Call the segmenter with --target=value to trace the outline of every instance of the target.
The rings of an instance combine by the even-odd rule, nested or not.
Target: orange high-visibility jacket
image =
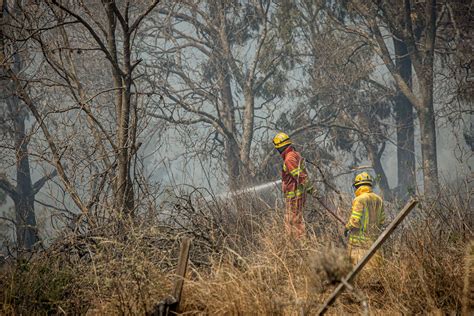
[[[284,161],[282,171],[282,189],[284,193],[286,198],[293,198],[301,196],[306,192],[311,190],[312,188],[310,181],[305,167],[304,160],[298,152],[291,146],[283,151],[281,155]]]
[[[364,245],[369,246],[370,244],[380,232],[380,230],[385,220],[385,216],[382,198],[373,192],[371,187],[367,185],[361,185],[355,192],[356,197],[353,201],[352,206],[351,215],[347,224],[346,228],[351,230],[349,240],[351,245]]]

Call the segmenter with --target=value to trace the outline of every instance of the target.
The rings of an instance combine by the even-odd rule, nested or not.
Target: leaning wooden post
[[[184,238],[181,244],[179,257],[178,261],[178,265],[176,271],[176,279],[174,285],[173,292],[172,296],[176,299],[177,303],[173,306],[172,311],[177,311],[179,304],[181,300],[181,296],[186,272],[188,263],[190,246],[192,240],[188,238]]]
[[[151,312],[147,313],[148,316],[166,316],[170,314],[176,314],[181,300],[182,291],[188,263],[189,257],[189,252],[191,243],[191,239],[187,238],[183,238],[180,246],[180,250],[173,288],[172,294],[164,299],[154,306]]]
[[[396,228],[416,205],[419,202],[415,199],[411,199],[399,213],[396,217],[374,243],[363,258],[358,263],[353,269],[339,285],[325,302],[321,308],[318,312],[318,315],[323,315],[327,310],[330,305],[333,304],[336,299],[342,292],[346,284],[351,282],[354,278],[362,269],[370,259]]]

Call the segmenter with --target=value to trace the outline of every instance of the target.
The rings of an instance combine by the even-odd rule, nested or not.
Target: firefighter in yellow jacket
[[[352,208],[350,217],[345,227],[344,235],[349,238],[349,255],[355,265],[365,254],[380,233],[385,220],[385,214],[383,208],[383,202],[381,197],[374,193],[372,189],[373,183],[372,177],[365,171],[356,175],[353,184],[355,191],[355,197],[352,204]],[[381,256],[378,252],[371,260],[372,266],[379,264],[381,260]]]

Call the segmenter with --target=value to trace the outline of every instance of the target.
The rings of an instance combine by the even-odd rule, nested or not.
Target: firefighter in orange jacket
[[[274,146],[283,158],[282,177],[282,190],[285,196],[286,213],[285,214],[285,228],[287,233],[298,238],[302,237],[305,231],[305,227],[303,219],[303,209],[306,199],[306,195],[313,192],[313,188],[311,184],[305,167],[304,160],[298,152],[293,148],[292,143],[288,135],[280,132],[274,137],[273,142]]]
[[[372,191],[373,179],[367,172],[363,172],[356,175],[353,184],[355,191],[355,197],[352,204],[351,214],[345,228],[344,235],[349,238],[349,255],[355,265],[365,254],[380,233],[385,220],[385,215],[383,207],[383,199]],[[381,262],[381,255],[378,251],[370,262],[373,267]]]

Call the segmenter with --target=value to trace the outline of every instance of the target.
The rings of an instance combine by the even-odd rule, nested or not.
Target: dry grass
[[[3,265],[0,280],[1,314],[43,314],[47,313],[98,314],[143,314],[170,292],[173,269],[176,264],[180,235],[193,237],[190,268],[185,282],[181,311],[186,314],[238,314],[279,315],[314,314],[351,267],[345,252],[337,238],[343,230],[322,212],[309,215],[308,236],[301,240],[290,239],[284,234],[282,212],[273,210],[255,201],[245,204],[240,200],[238,209],[230,205],[209,205],[197,208],[188,199],[186,203],[176,205],[166,220],[147,217],[139,221],[122,222],[120,231],[101,229],[82,236],[66,235],[46,250],[37,254],[28,262]],[[469,185],[445,192],[434,204],[426,200],[390,239],[384,249],[385,257],[384,264],[364,278],[358,278],[355,283],[356,293],[345,292],[328,312],[336,314],[363,312],[359,300],[365,298],[372,314],[403,313],[459,313],[461,309],[464,252],[466,245],[472,238],[473,220]],[[399,208],[394,204],[386,210],[392,217]]]
[[[260,250],[247,257],[243,257],[231,249],[227,249],[217,261],[213,262],[211,272],[207,274],[201,274],[196,268],[192,272],[193,280],[187,283],[185,299],[182,308],[188,312],[214,315],[221,314],[233,314],[287,315],[297,311],[313,312],[322,298],[321,294],[332,286],[330,281],[337,279],[348,272],[351,266],[342,249],[332,248],[325,248],[314,235],[302,240],[292,240],[287,238],[280,228],[281,223],[267,223],[265,232],[260,237]]]
[[[330,240],[337,245],[337,235],[341,230],[332,222],[324,229],[318,221],[308,227],[314,232],[302,241],[289,240],[282,232],[282,219],[278,216],[271,216],[262,225],[262,229],[253,236],[259,248],[250,254],[244,255],[237,249],[227,249],[213,263],[209,273],[204,273],[197,268],[193,270],[186,285],[186,295],[182,311],[193,314],[261,314],[270,315],[314,314],[320,305],[330,294],[338,280],[348,272],[348,260],[345,251],[330,245]],[[397,231],[384,248],[384,264],[358,279],[355,284],[356,293],[344,293],[329,312],[338,314],[345,313],[364,313],[358,300],[366,298],[371,313],[379,314],[394,313],[458,313],[460,309],[463,273],[463,256],[466,243],[472,238],[472,196],[468,185],[455,188],[447,188],[436,201],[422,201],[421,205]],[[401,205],[391,204],[386,211],[393,217]],[[316,218],[321,219],[320,213]]]

